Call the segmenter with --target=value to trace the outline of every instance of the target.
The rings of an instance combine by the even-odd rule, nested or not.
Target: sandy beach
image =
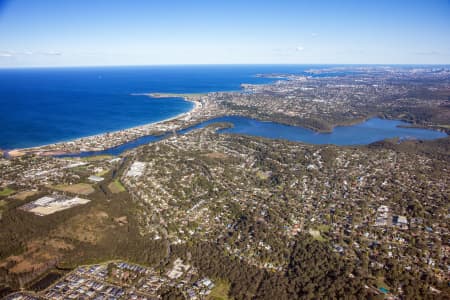
[[[193,108],[188,111],[166,119],[141,125],[115,131],[98,134],[65,141],[33,147],[25,148],[20,148],[7,151],[7,155],[11,157],[16,157],[28,154],[51,155],[57,155],[69,153],[76,153],[84,151],[94,151],[108,149],[133,140],[142,136],[155,134],[167,131],[171,131],[181,127],[183,123],[189,120],[200,112],[204,106],[201,98],[207,94],[189,94],[155,93],[142,93],[133,95],[147,96],[153,98],[182,98],[186,101],[193,103]]]

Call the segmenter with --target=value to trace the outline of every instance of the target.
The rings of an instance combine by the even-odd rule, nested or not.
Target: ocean
[[[166,119],[188,111],[192,108],[193,104],[181,98],[157,99],[135,94],[146,93],[194,93],[239,90],[242,83],[268,83],[277,79],[257,77],[257,74],[279,73],[300,74],[311,68],[330,67],[325,65],[209,65],[202,66],[109,67],[6,69],[0,70],[0,104],[1,108],[0,125],[0,149],[6,150],[43,145],[132,127]],[[327,143],[341,145],[365,144],[391,137],[430,139],[445,137],[445,133],[428,130],[396,127],[399,125],[407,125],[397,121],[374,119],[358,125],[336,128],[332,134],[320,134],[303,128],[253,120],[239,117],[227,117],[205,122],[188,129],[199,128],[215,121],[227,121],[233,123],[234,127],[223,132],[261,136],[269,138],[278,138],[317,144]],[[108,154],[118,154],[127,149],[162,138],[160,137],[144,137],[113,149],[102,151]],[[346,72],[340,72],[337,76],[344,76]],[[90,155],[99,153],[84,153]]]
[[[0,148],[5,150],[43,145],[127,128],[163,120],[192,109],[192,104],[180,98],[162,99],[154,99],[144,96],[133,96],[132,93],[150,93],[154,92],[171,93],[190,93],[238,90],[242,83],[267,83],[274,79],[255,77],[261,73],[289,73],[300,74],[313,66],[272,66],[268,65],[254,66],[234,65],[218,66],[160,66],[138,67],[96,67],[60,68],[0,69],[0,104],[1,108],[0,123]]]

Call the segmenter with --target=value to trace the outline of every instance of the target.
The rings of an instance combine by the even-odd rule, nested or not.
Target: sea
[[[152,93],[196,93],[220,91],[235,91],[240,89],[242,83],[260,84],[269,83],[277,79],[261,77],[257,74],[285,73],[294,74],[306,74],[307,69],[331,67],[326,65],[200,65],[198,66],[168,66],[45,68],[0,69],[0,149],[5,150],[37,146],[123,129],[167,119],[190,110],[193,104],[181,98],[154,98],[135,94]],[[251,124],[256,133],[277,132],[280,128],[267,129],[268,123],[257,123],[238,119],[240,125]],[[287,138],[295,140],[289,127],[285,127]],[[241,133],[253,134],[247,129],[241,129]],[[376,138],[382,138],[383,134],[377,134]],[[345,76],[345,72],[341,74],[333,76]],[[239,131],[239,126],[234,129]]]
[[[268,83],[274,79],[257,77],[256,74],[277,72],[290,73],[301,73],[312,66],[215,66],[171,66],[52,68],[0,69],[0,149],[11,149],[43,145],[127,128],[163,120],[188,111],[192,108],[192,104],[180,98],[164,99],[153,99],[146,96],[136,96],[132,94],[160,92],[165,93],[192,93],[239,90],[242,83]]]

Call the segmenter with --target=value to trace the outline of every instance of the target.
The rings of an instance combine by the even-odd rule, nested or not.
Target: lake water
[[[256,74],[283,73],[312,75],[304,71],[313,68],[327,68],[331,66],[323,65],[212,65],[208,66],[165,66],[143,67],[120,67],[9,69],[0,69],[0,150],[37,146],[118,130],[163,120],[188,111],[192,108],[192,104],[180,98],[156,99],[145,96],[133,96],[133,94],[158,92],[167,93],[188,93],[239,90],[242,83],[258,84],[271,82],[275,79],[257,77]],[[442,136],[442,133],[409,129],[391,128],[399,123],[387,123],[375,120],[352,127],[337,128],[332,134],[321,135],[301,128],[234,117],[227,117],[216,121],[226,120],[232,122],[236,127],[224,131],[314,143],[353,144],[364,144],[392,136],[409,136],[423,138]],[[118,153],[135,145],[150,142],[161,137],[146,137],[111,151]],[[340,72],[332,76],[345,76],[346,72]],[[313,76],[325,76],[321,74]]]
[[[408,126],[408,123],[400,121],[375,118],[370,119],[362,123],[349,126],[341,126],[337,127],[330,133],[319,133],[302,127],[292,126],[271,122],[265,122],[249,118],[237,116],[227,116],[225,117],[215,118],[176,132],[179,134],[185,134],[193,130],[202,128],[208,125],[215,123],[224,122],[231,123],[233,127],[218,130],[219,134],[241,134],[261,137],[273,139],[278,139],[315,144],[356,145],[364,145],[389,138],[413,139],[428,140],[446,137],[445,133],[437,131],[417,128],[407,128],[398,126]],[[110,149],[99,151],[94,151],[84,152],[77,154],[62,155],[59,157],[84,157],[98,155],[118,155],[127,150],[146,144],[158,141],[169,136],[170,134],[156,136],[145,136],[135,140]]]

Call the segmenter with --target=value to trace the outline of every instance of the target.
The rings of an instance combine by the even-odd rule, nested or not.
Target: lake
[[[331,144],[343,146],[354,145],[366,145],[378,141],[390,138],[412,139],[429,140],[446,137],[446,133],[428,129],[400,127],[410,125],[402,121],[373,118],[361,123],[349,126],[338,126],[330,133],[321,133],[298,126],[293,126],[272,122],[267,122],[239,116],[226,116],[212,119],[179,131],[178,134],[185,134],[193,130],[199,129],[214,123],[225,122],[230,123],[234,126],[230,128],[219,129],[218,133],[223,134],[240,134],[275,139],[279,139],[312,144]],[[92,151],[75,154],[61,155],[58,157],[84,157],[98,155],[118,155],[127,150],[146,144],[158,141],[171,135],[171,134],[156,136],[145,136],[119,146],[101,151]]]

